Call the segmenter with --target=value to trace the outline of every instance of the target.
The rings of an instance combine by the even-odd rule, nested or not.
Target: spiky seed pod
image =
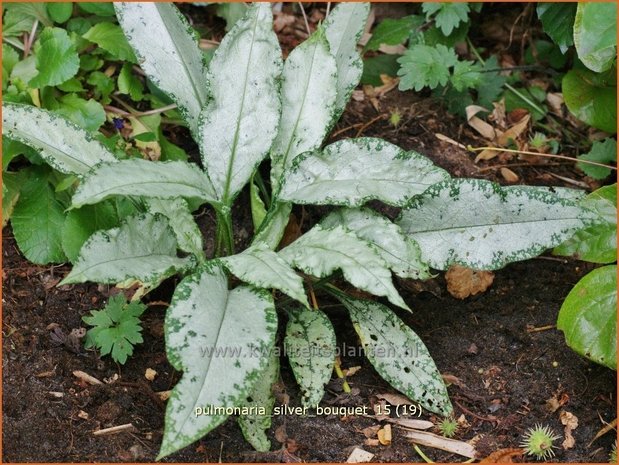
[[[454,436],[458,429],[458,424],[456,420],[452,418],[445,418],[437,425],[439,432],[445,437],[450,438]]]
[[[609,456],[609,463],[617,463],[617,441],[616,439],[612,447],[611,452]]]
[[[553,445],[554,441],[561,437],[556,435],[548,426],[543,426],[538,424],[533,428],[529,428],[526,432],[520,446],[525,450],[525,454],[532,456],[539,460],[545,460],[554,456]]]

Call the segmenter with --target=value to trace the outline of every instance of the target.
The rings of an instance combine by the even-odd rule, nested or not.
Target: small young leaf
[[[605,164],[612,163],[616,164],[617,158],[617,144],[614,138],[608,138],[601,142],[597,141],[593,142],[592,148],[588,153],[577,156],[578,160],[586,160]],[[599,180],[604,179],[611,174],[611,170],[608,168],[598,166],[585,163],[577,163],[577,165],[586,175]]]
[[[177,287],[165,321],[166,344],[168,359],[175,369],[184,372],[181,380],[175,387],[167,405],[164,436],[158,460],[194,442],[222,423],[229,416],[224,413],[197,411],[209,407],[226,408],[243,406],[262,375],[272,354],[277,326],[277,316],[270,293],[243,285],[229,291],[227,278],[221,267],[208,263],[195,273],[182,281]]]
[[[616,340],[617,328],[617,265],[609,265],[594,270],[581,279],[569,293],[560,310],[556,327],[564,332],[567,344],[579,354],[595,362],[616,370],[617,366]]]
[[[41,33],[35,45],[36,67],[38,74],[29,81],[29,86],[36,88],[41,88],[47,86],[54,86],[64,82],[76,75],[79,69],[79,59],[75,46],[64,29],[58,28],[45,28]]]
[[[605,186],[588,195],[581,203],[581,205],[597,213],[601,221],[595,224],[580,230],[572,237],[553,250],[554,255],[569,256],[574,256],[578,259],[596,263],[611,263],[617,261],[617,184]]]
[[[337,297],[347,308],[368,359],[382,377],[394,387],[427,410],[448,417],[453,410],[443,379],[426,347],[416,333],[401,320],[387,307],[377,302],[352,298],[338,293]]]
[[[16,104],[4,103],[2,109],[2,116],[3,120],[2,129],[3,136],[19,141],[36,149],[45,160],[54,168],[64,173],[82,175],[86,173],[94,166],[102,162],[114,162],[117,158],[83,129],[66,119],[47,111],[32,106]]]
[[[323,398],[325,386],[330,379],[336,357],[336,336],[332,325],[328,317],[319,310],[299,309],[289,312],[289,321],[287,325],[284,343],[285,350],[290,362],[295,378],[301,389],[303,395],[302,400],[303,405],[310,408],[316,407]]]
[[[303,285],[303,280],[280,256],[271,250],[264,244],[255,244],[239,254],[222,258],[221,261],[228,270],[240,279],[259,288],[274,288],[279,290],[309,308],[309,306]]]
[[[398,222],[403,231],[411,236],[420,246],[423,260],[435,268],[444,270],[454,263],[480,270],[492,270],[501,268],[510,262],[524,260],[538,255],[547,249],[556,246],[582,228],[594,222],[596,215],[572,201],[551,193],[547,189],[524,186],[502,187],[494,183],[478,179],[455,179],[434,185],[421,196],[414,199],[402,212]],[[483,205],[483,208],[471,208],[476,205]]]
[[[398,61],[402,66],[398,73],[401,78],[399,86],[399,90],[408,90],[413,89],[418,92],[425,87],[435,88],[439,85],[445,85],[448,81],[450,76],[449,69],[457,63],[457,57],[454,51],[440,44],[435,47],[418,44],[411,47]]]
[[[466,61],[459,61],[455,64],[452,75],[450,79],[451,83],[457,91],[462,91],[471,88],[476,88],[482,80],[482,66],[474,62],[464,60]]]
[[[303,204],[323,204],[353,206],[359,206],[372,199],[378,199],[391,205],[402,206],[413,197],[422,193],[430,186],[448,178],[448,174],[443,170],[435,166],[426,158],[414,152],[406,152],[394,145],[377,138],[359,138],[342,140],[329,145],[319,152],[309,152],[298,157],[292,169],[284,173],[284,181],[280,195],[280,199]]]
[[[121,69],[117,80],[118,90],[120,93],[129,95],[133,101],[137,102],[143,99],[143,87],[142,83],[132,72],[132,65],[126,62]]]
[[[104,231],[99,231],[92,235],[81,248],[79,256],[71,272],[63,280],[60,285],[90,281],[99,283],[114,284],[131,279],[135,279],[147,284],[159,282],[164,277],[170,276],[192,264],[190,259],[176,257],[177,243],[173,232],[163,216],[146,214],[130,217],[124,220],[120,227]]]
[[[375,247],[363,240],[358,238],[354,233],[338,226],[328,230],[317,225],[290,245],[278,252],[289,264],[302,270],[306,273],[319,278],[329,276],[337,269],[341,269],[346,280],[355,286],[374,295],[387,297],[393,304],[405,309],[409,309],[393,285],[389,268]]]
[[[433,16],[437,27],[448,37],[452,32],[461,22],[465,23],[468,22],[469,5],[467,3],[443,2],[424,2],[422,5],[422,9],[428,19]]]
[[[573,44],[573,28],[577,7],[577,3],[537,3],[537,14],[542,24],[544,31],[560,48],[562,53],[565,53],[569,47]]]
[[[591,70],[597,72],[603,72],[609,70],[616,61],[617,29],[617,7],[616,3],[583,2],[578,4],[574,24],[574,42],[580,60]]]
[[[71,17],[73,9],[73,2],[52,2],[46,4],[48,13],[50,17],[54,22],[62,24],[66,22]]]
[[[421,252],[417,243],[405,235],[398,226],[373,210],[365,208],[354,209],[342,208],[331,213],[320,222],[321,226],[328,229],[341,225],[349,229],[362,239],[374,245],[382,257],[394,273],[402,278],[421,279],[431,278],[427,264],[421,261]]]
[[[115,195],[126,195],[143,196],[164,199],[173,199],[179,197],[199,200],[205,202],[214,201],[214,192],[206,174],[193,164],[175,161],[163,162],[155,162],[142,159],[129,159],[111,163],[102,164],[93,169],[79,186],[72,199],[72,208],[77,208],[83,205],[97,203]]]
[[[133,63],[137,63],[137,59],[120,26],[109,22],[101,22],[94,25],[83,37],[91,42],[96,44],[120,61],[129,61]]]

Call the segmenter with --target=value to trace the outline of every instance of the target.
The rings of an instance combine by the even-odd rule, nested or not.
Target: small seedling
[[[141,333],[142,329],[139,317],[147,307],[139,302],[127,303],[123,295],[112,296],[103,310],[92,310],[90,315],[82,318],[85,323],[94,327],[87,332],[85,344],[86,348],[96,347],[104,355],[110,354],[117,363],[124,364],[129,356],[133,354],[133,345],[144,342]]]
[[[532,456],[539,460],[545,460],[554,456],[553,446],[553,442],[560,438],[547,426],[543,426],[538,424],[533,428],[528,429],[524,436],[524,438],[520,445],[525,450],[525,454]]]
[[[390,113],[389,122],[393,127],[397,128],[401,122],[402,118],[402,115],[397,109]]]
[[[454,418],[449,417],[444,419],[438,423],[437,427],[439,431],[443,436],[447,438],[451,438],[455,435],[458,430],[459,426],[457,422]]]

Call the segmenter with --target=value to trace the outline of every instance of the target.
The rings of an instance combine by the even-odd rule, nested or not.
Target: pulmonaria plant
[[[72,199],[72,209],[86,208],[126,196],[142,211],[125,218],[117,228],[97,231],[84,243],[70,273],[60,284],[87,282],[139,284],[148,290],[175,273],[184,277],[176,289],[164,323],[168,358],[174,368],[184,373],[168,401],[160,459],[190,444],[217,427],[229,416],[226,409],[252,406],[237,418],[247,439],[260,451],[271,447],[264,430],[270,426],[271,386],[279,372],[279,359],[274,353],[279,314],[287,314],[285,346],[306,406],[318,404],[333,370],[336,349],[334,329],[326,313],[309,306],[304,283],[311,282],[313,290],[328,293],[347,309],[370,362],[391,385],[431,412],[448,417],[453,410],[442,378],[422,341],[385,303],[350,296],[334,285],[340,276],[354,286],[410,311],[392,283],[392,273],[403,278],[424,279],[430,276],[429,266],[443,271],[454,263],[481,269],[497,269],[510,262],[529,258],[557,245],[598,218],[580,203],[581,194],[571,190],[521,186],[504,188],[482,179],[454,179],[421,155],[375,138],[346,139],[323,147],[323,142],[342,112],[363,71],[356,47],[370,10],[367,3],[338,4],[315,33],[283,59],[268,4],[253,4],[225,37],[207,68],[191,27],[172,3],[115,3],[118,20],[146,76],[176,103],[201,150],[201,165],[177,161],[156,162],[139,159],[119,160],[90,136],[62,118],[28,105],[3,105],[3,134],[32,146],[56,169],[80,177]],[[277,251],[293,204],[335,205],[339,207],[291,244]],[[232,229],[232,207],[237,195],[249,184],[256,232],[251,246],[237,254]],[[216,257],[205,257],[201,234],[190,212],[206,202],[217,214]],[[365,205],[372,199],[403,209],[396,223]],[[259,164],[270,159],[270,196],[262,193]],[[272,288],[288,296],[277,307]],[[230,275],[246,283],[230,288]]]

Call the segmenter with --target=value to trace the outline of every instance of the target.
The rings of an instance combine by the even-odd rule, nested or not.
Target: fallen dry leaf
[[[547,101],[552,112],[558,115],[562,115],[562,107],[564,103],[564,99],[562,93],[547,93],[546,97],[546,101]]]
[[[494,141],[501,132],[496,129],[491,125],[485,121],[476,116],[481,111],[487,112],[488,110],[480,106],[475,105],[471,105],[466,107],[465,112],[466,110],[467,121],[470,126],[486,139],[490,141]]]
[[[380,425],[372,425],[374,426],[370,426],[363,429],[362,432],[366,438],[374,438],[377,434],[381,427]]]
[[[435,448],[460,455],[470,458],[474,458],[476,454],[475,449],[471,444],[462,441],[446,438],[429,432],[423,431],[410,430],[403,432],[405,437],[410,439],[414,443],[421,445]]]
[[[391,444],[392,438],[392,433],[391,426],[392,425],[388,424],[381,429],[377,432],[378,439],[381,444],[386,446]]]
[[[564,429],[565,439],[562,444],[562,447],[566,450],[572,448],[575,444],[575,440],[571,432],[578,427],[578,419],[575,415],[570,412],[563,410],[560,414],[560,421],[565,427]]]
[[[77,415],[77,416],[82,419],[87,420],[89,419],[89,414],[86,412],[82,410],[81,409]]]
[[[364,445],[373,447],[377,447],[380,445],[380,441],[377,439],[372,439],[368,438],[364,440]]]
[[[349,463],[361,463],[370,462],[375,455],[362,449],[357,447],[356,447],[349,456],[346,462]]]
[[[598,431],[594,437],[586,447],[590,447],[592,443],[600,437],[612,430],[616,429],[617,425],[617,418],[614,419],[614,420],[609,423],[608,423]]]
[[[523,456],[524,450],[520,448],[504,448],[491,453],[489,456],[481,460],[479,463],[513,463],[512,457],[518,457]]]
[[[346,377],[348,377],[352,376],[358,372],[361,368],[361,366],[353,366],[343,370]]]
[[[559,393],[555,393],[552,397],[546,400],[545,404],[545,408],[552,414],[569,401],[569,395],[566,393],[562,393],[559,397]]]
[[[440,133],[435,133],[435,137],[440,140],[450,144],[458,147],[464,150],[466,150],[466,146]]]
[[[518,175],[508,168],[504,167],[500,168],[500,172],[504,179],[509,183],[515,183],[519,181],[519,179]]]
[[[458,265],[452,265],[447,272],[445,276],[447,283],[447,291],[454,297],[460,299],[464,299],[470,296],[486,291],[494,281],[494,273],[487,271],[478,271]]]
[[[412,402],[406,397],[402,395],[398,394],[384,393],[376,394],[376,397],[386,401],[392,405],[412,405]]]
[[[420,430],[426,430],[431,428],[435,425],[431,421],[414,419],[406,418],[401,418],[395,417],[397,418],[388,418],[387,421],[398,426],[405,428]]]
[[[531,116],[528,114],[524,116],[516,123],[499,136],[497,143],[502,147],[508,144],[510,140],[517,140],[520,135],[526,130],[529,124]]]

